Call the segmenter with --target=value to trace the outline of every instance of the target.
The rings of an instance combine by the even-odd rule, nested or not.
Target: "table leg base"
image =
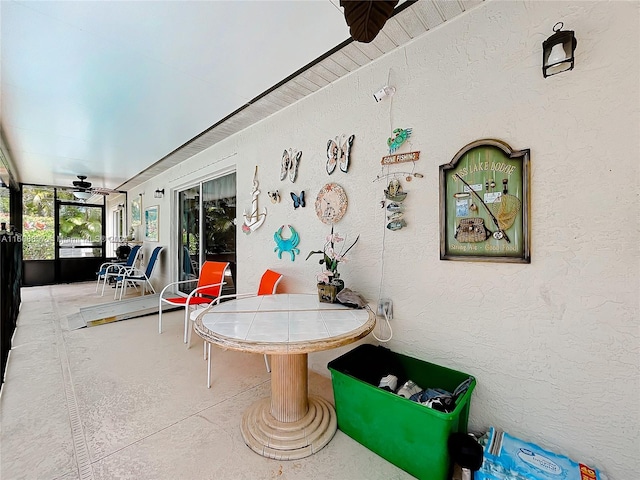
[[[273,417],[270,412],[270,399],[266,398],[254,403],[243,415],[241,426],[241,432],[246,445],[260,455],[277,460],[293,460],[307,457],[315,453],[325,446],[333,437],[337,429],[337,420],[334,408],[327,400],[316,396],[309,396],[309,408],[307,414],[299,420],[294,422],[280,422]]]

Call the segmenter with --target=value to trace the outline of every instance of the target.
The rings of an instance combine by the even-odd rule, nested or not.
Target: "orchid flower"
[[[346,239],[335,233],[332,226],[331,234],[325,237],[326,242],[323,249],[324,250],[312,251],[308,254],[307,259],[314,254],[321,254],[322,258],[319,262],[320,266],[324,264],[324,271],[317,275],[317,279],[319,283],[329,284],[332,278],[338,278],[339,276],[337,269],[339,263],[342,262],[347,261],[346,256],[347,252],[356,244],[359,239],[359,235],[356,239],[346,250],[337,252],[334,247],[335,243],[343,242]]]
[[[324,270],[324,271],[317,275],[317,279],[318,283],[324,283],[328,284],[333,276],[333,272],[326,270]]]
[[[333,243],[338,243],[344,241],[344,238],[341,237],[337,234],[333,234],[333,233],[326,237],[326,238],[327,243],[331,243],[329,244],[333,245]]]

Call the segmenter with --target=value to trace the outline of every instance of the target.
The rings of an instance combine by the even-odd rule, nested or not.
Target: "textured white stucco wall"
[[[360,234],[360,240],[340,269],[347,284],[375,303],[379,293],[395,301],[394,336],[388,346],[393,350],[476,375],[478,383],[472,402],[470,429],[481,430],[493,425],[607,471],[611,479],[628,480],[640,476],[639,297],[639,175],[640,135],[639,6],[640,2],[554,2],[488,1],[464,15],[255,126],[232,137],[140,187],[149,196],[157,187],[174,190],[224,169],[238,168],[238,207],[250,209],[253,169],[259,165],[260,205],[268,208],[267,222],[250,236],[238,233],[239,291],[253,291],[264,268],[270,267],[285,273],[284,291],[314,291],[317,261],[303,261],[309,251],[321,248],[329,229],[316,218],[312,204],[321,186],[330,181],[343,185],[349,197],[348,212],[335,230],[351,239]],[[508,142],[513,149],[531,149],[531,265],[439,261],[438,168],[467,143],[482,138],[496,138]],[[394,233],[384,229],[384,211],[379,208],[386,182],[375,182],[391,129],[413,127],[410,149],[422,151],[415,168],[425,177],[405,184],[407,228]],[[558,20],[575,32],[578,42],[575,70],[544,80],[541,73],[541,44]],[[326,140],[342,133],[356,135],[350,173],[325,173]],[[289,223],[300,233],[300,256],[292,263],[286,253],[280,261],[274,253],[273,232]],[[285,147],[304,151],[296,184],[279,180],[280,159]],[[161,202],[161,243],[169,245],[175,228],[168,194]],[[326,363],[344,350],[310,355],[310,366],[327,375]],[[398,88],[392,100],[375,103],[371,94],[387,83]],[[294,210],[288,192],[306,190],[307,207]],[[283,202],[270,204],[266,191],[279,189]]]

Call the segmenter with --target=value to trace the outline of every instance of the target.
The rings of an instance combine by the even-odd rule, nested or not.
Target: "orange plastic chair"
[[[215,299],[213,304],[217,304],[226,299],[237,298],[243,298],[253,296],[258,296],[275,294],[278,286],[284,275],[269,269],[267,269],[261,278],[257,294],[236,294],[221,296]],[[205,346],[206,350],[205,355],[208,363],[207,368],[207,387],[211,388],[211,344],[205,341]],[[264,358],[266,366],[268,372],[271,372],[267,356],[265,353]],[[197,316],[200,312],[193,312],[190,318],[194,321]]]
[[[159,333],[162,333],[162,307],[164,303],[174,306],[182,306],[185,308],[184,331],[184,343],[189,342],[191,330],[189,323],[189,307],[194,306],[208,306],[220,298],[220,294],[224,281],[225,273],[230,263],[226,262],[221,262],[205,261],[200,271],[197,287],[186,296],[181,296],[165,298],[164,295],[166,291],[176,285],[193,282],[193,279],[173,282],[164,287],[160,294],[159,301]]]
[[[283,277],[283,275],[279,273],[269,269],[267,269],[261,278],[257,294],[257,296],[275,294],[279,283]]]

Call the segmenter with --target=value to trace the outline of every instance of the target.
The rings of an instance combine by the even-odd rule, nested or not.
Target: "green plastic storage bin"
[[[390,351],[385,347],[363,344],[328,363],[331,374],[339,429],[366,447],[400,468],[422,480],[448,480],[451,476],[452,468],[447,445],[449,435],[454,432],[466,432],[468,420],[471,396],[476,383],[474,378],[465,394],[459,397],[454,411],[450,413],[441,412],[377,387],[374,383],[389,372],[380,374],[381,358],[395,362],[404,373],[405,378],[400,381],[411,379],[422,388],[442,388],[451,392],[470,375]]]

